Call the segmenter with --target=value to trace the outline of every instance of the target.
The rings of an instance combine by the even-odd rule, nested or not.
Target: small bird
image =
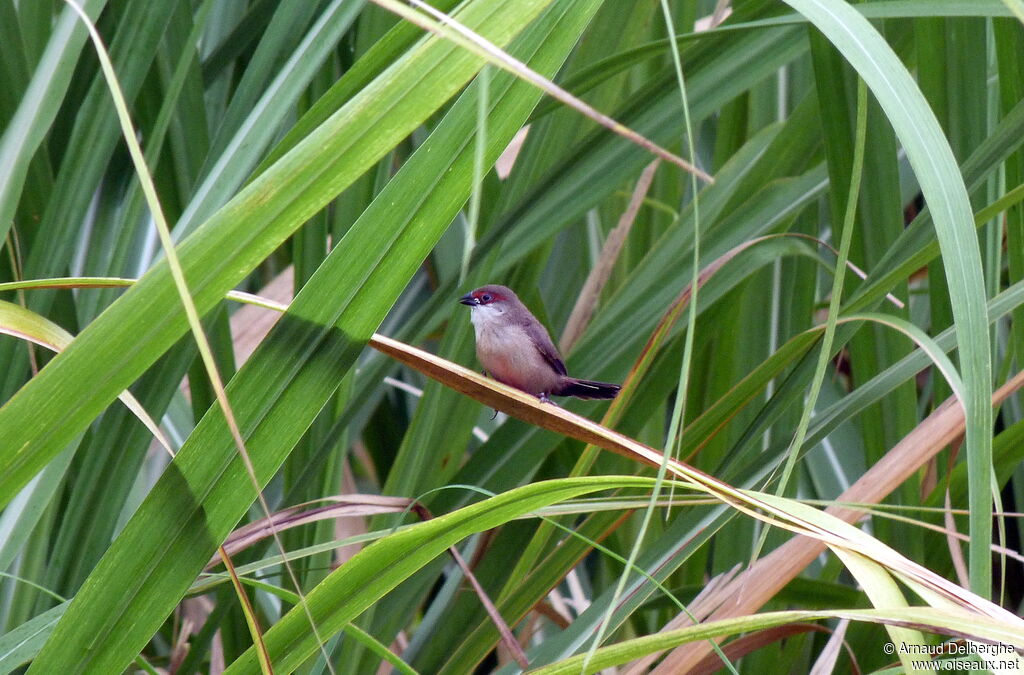
[[[476,354],[486,372],[496,380],[538,397],[543,402],[550,402],[549,395],[574,396],[583,399],[613,399],[621,389],[619,385],[569,377],[565,366],[547,331],[519,299],[511,289],[500,285],[485,285],[461,297],[459,302],[471,307],[471,321],[475,328]]]

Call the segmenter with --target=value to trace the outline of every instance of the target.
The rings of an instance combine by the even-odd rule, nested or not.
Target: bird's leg
[[[494,408],[492,417],[489,419],[492,421],[496,418],[498,413],[498,409]],[[482,370],[481,373],[484,377],[486,377],[490,378],[490,375],[487,370]]]

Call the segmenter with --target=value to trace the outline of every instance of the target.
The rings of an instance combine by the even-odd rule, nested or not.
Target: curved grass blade
[[[626,477],[590,477],[546,481],[527,485],[399,531],[363,549],[307,595],[317,623],[328,633],[340,629],[403,580],[467,536],[498,526],[513,518],[553,503],[592,492],[627,487],[645,487],[650,485],[649,479]],[[265,635],[275,665],[290,672],[315,651],[316,646],[297,613],[292,610]],[[234,675],[256,672],[257,665],[255,653],[250,649],[225,671]]]
[[[958,638],[968,626],[973,634],[996,646],[1023,645],[1022,636],[994,620],[981,618],[964,613],[920,607],[890,609],[863,609],[851,610],[772,612],[704,623],[700,625],[638,638],[598,649],[584,670],[584,655],[578,655],[533,671],[537,675],[571,675],[595,673],[604,669],[627,663],[649,654],[683,644],[748,632],[799,621],[815,621],[828,618],[844,618],[887,625],[920,628]]]
[[[478,54],[493,64],[536,86],[552,97],[557,99],[617,134],[625,138],[660,158],[698,176],[706,183],[714,183],[713,178],[702,170],[585,103],[494,45],[481,36],[468,29],[456,20],[435,10],[420,0],[412,0],[413,4],[430,14],[432,18],[414,12],[394,0],[372,0],[377,4],[424,28],[453,41],[470,51]]]
[[[0,300],[0,332],[29,341],[58,353],[67,347],[75,339],[72,335],[53,322],[19,305]],[[154,437],[173,456],[172,446],[156,422],[150,417],[141,404],[129,391],[125,390],[117,396],[146,427]]]

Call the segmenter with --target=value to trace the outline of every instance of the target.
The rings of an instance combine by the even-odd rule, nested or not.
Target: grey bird
[[[538,397],[543,402],[551,402],[549,396],[573,396],[583,399],[612,399],[620,390],[620,385],[579,379],[568,376],[566,368],[547,331],[519,299],[511,289],[500,285],[485,285],[461,297],[459,302],[471,307],[471,321],[475,329],[476,353],[486,372],[498,381]]]

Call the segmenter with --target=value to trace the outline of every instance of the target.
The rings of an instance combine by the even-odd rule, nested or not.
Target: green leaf
[[[56,623],[66,610],[68,603],[63,603],[38,615],[14,629],[0,636],[0,674],[6,675],[33,658],[45,642]]]
[[[979,245],[974,229],[969,197],[953,153],[933,113],[909,73],[872,25],[846,3],[835,0],[786,0],[820,29],[859,73],[879,101],[908,156],[933,217],[942,253],[960,348],[960,363],[968,395],[964,404],[967,411],[966,451],[972,477],[970,500],[971,521],[970,570],[972,588],[985,597],[991,591],[991,570],[988,543],[991,539],[992,422],[991,397],[991,362],[985,306],[986,297]]]
[[[0,240],[4,240],[10,227],[27,173],[30,160],[41,144],[62,103],[74,71],[75,57],[82,48],[87,38],[86,28],[80,24],[76,14],[69,8],[65,8],[54,28],[45,52],[19,105],[14,117],[6,127],[0,141]],[[94,20],[106,4],[106,0],[88,0],[81,5]]]
[[[418,47],[396,63],[213,216],[180,246],[181,264],[198,310],[204,313],[298,227],[455,93],[480,66],[480,61],[434,38],[426,38]],[[0,435],[7,441],[0,453],[0,504],[4,504],[118,394],[132,382],[185,332],[186,324],[166,263],[159,263],[82,333],[74,342],[0,409]],[[500,44],[509,41],[549,0],[530,0],[509,8],[470,3],[459,16]]]
[[[469,94],[456,105],[438,129],[350,231],[305,286],[278,325],[228,387],[228,395],[260,481],[269,480],[330,395],[336,390],[345,372],[468,195],[476,103]],[[87,633],[108,635],[101,649],[92,649],[89,668],[128,663],[181,598],[216,547],[245,512],[255,497],[218,408],[208,413],[78,595],[36,665],[45,670],[70,668],[68,639],[92,640],[81,628],[83,620],[94,627]],[[535,90],[506,78],[495,101],[495,126],[488,153],[498,155],[537,101]],[[539,58],[554,70],[571,45],[571,39],[539,41]],[[577,3],[563,0],[556,18]],[[160,541],[152,538],[154,530],[164,533]],[[509,19],[500,12],[492,20]]]
[[[622,477],[590,477],[546,481],[527,485],[403,530],[370,545],[333,573],[307,596],[308,608],[323,634],[336,632],[403,580],[467,536],[501,525],[518,516],[553,503],[599,490],[627,487],[650,487],[650,479]],[[292,610],[264,636],[275,667],[291,671],[314,653],[317,647],[303,609],[299,607]],[[255,651],[249,650],[225,672],[235,674],[259,672]]]
[[[744,633],[798,621],[812,621],[828,618],[848,618],[853,620],[895,625],[908,624],[926,627],[942,634],[956,635],[963,626],[970,622],[978,633],[998,644],[1020,643],[1019,637],[1011,637],[995,620],[929,608],[914,607],[901,609],[857,610],[834,610],[826,612],[772,612],[711,622],[633,639],[599,649],[583,668],[585,655],[576,656],[531,672],[541,675],[575,675],[581,673],[593,673],[683,644]]]

